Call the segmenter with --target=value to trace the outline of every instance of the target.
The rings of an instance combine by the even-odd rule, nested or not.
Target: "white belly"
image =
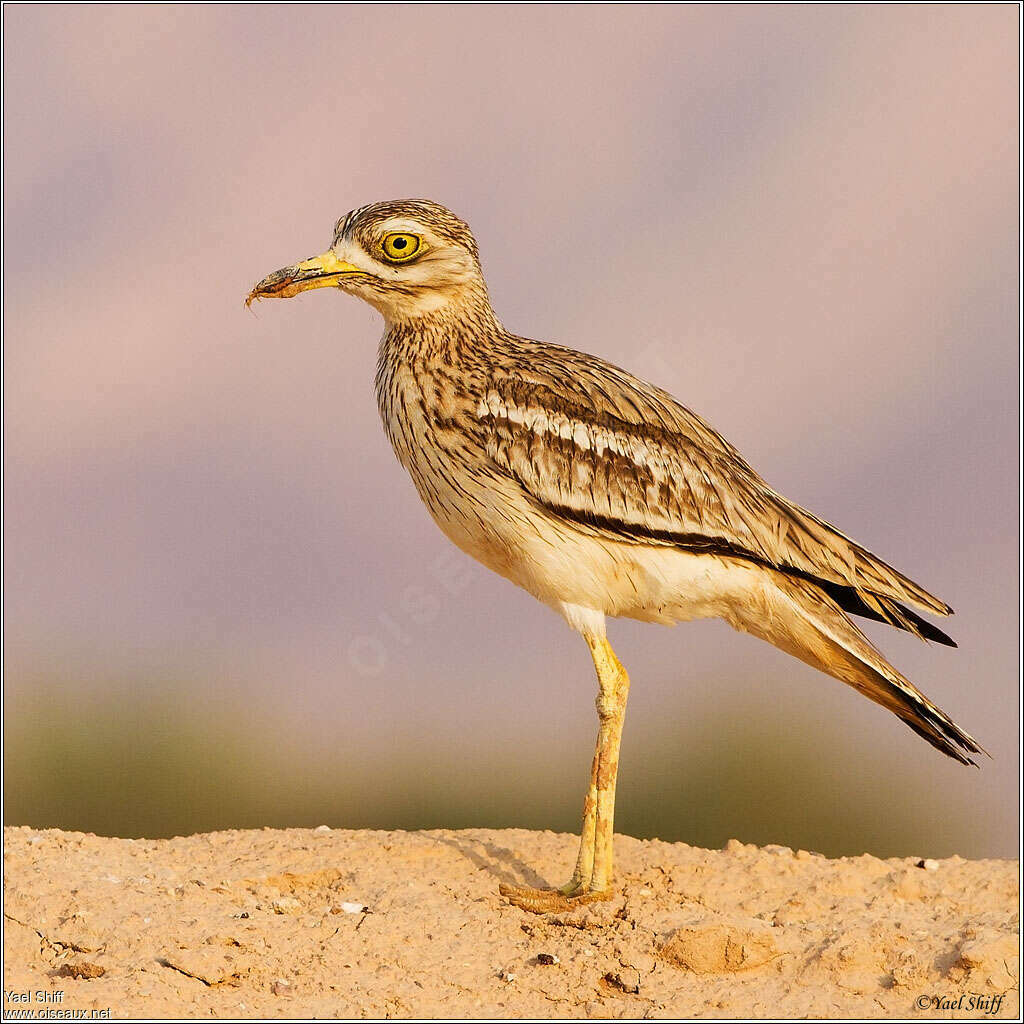
[[[584,533],[569,523],[552,520],[535,509],[523,506],[516,518],[520,524],[511,534],[504,527],[504,516],[493,528],[504,537],[499,545],[484,544],[468,552],[566,616],[577,629],[581,618],[596,621],[605,615],[666,623],[721,616],[732,624],[735,610],[757,601],[767,581],[764,569],[741,559],[694,553],[671,547],[626,543]]]

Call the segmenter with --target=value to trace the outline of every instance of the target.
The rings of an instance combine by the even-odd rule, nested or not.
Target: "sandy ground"
[[[577,843],[572,836],[520,831],[353,832],[328,829],[215,833],[162,841],[109,839],[76,833],[5,829],[5,1018],[17,1009],[107,1011],[111,1017],[555,1017],[992,1016],[994,998],[1002,997],[997,1017],[1018,1016],[1018,865],[1007,861],[838,859],[777,847],[759,848],[732,841],[720,852],[617,836],[618,890],[613,901],[541,917],[510,907],[497,893],[498,883],[541,884],[569,877]],[[932,998],[959,1009],[933,1009]],[[13,1002],[12,994],[28,993],[29,1002]]]

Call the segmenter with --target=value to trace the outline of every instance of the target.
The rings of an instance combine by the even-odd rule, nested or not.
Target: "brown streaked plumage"
[[[888,623],[927,640],[956,645],[918,612],[951,615],[948,605],[824,521],[775,492],[717,432],[665,392],[597,357],[513,335],[502,327],[492,309],[469,226],[442,206],[422,199],[365,205],[339,220],[328,252],[270,275],[255,287],[246,301],[331,286],[365,299],[385,316],[376,380],[379,409],[389,440],[435,521],[456,545],[558,611],[586,640],[597,671],[599,730],[576,870],[561,890],[502,889],[511,900],[531,911],[549,910],[607,896],[612,883],[612,826],[619,746],[629,680],[605,636],[607,614],[664,623],[717,616],[848,684],[897,716],[935,747],[965,765],[981,747],[885,660],[849,618],[849,613]]]

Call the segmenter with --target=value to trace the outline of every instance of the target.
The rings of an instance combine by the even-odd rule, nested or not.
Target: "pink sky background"
[[[1018,593],[1017,11],[1012,5],[898,6],[489,7],[9,7],[5,8],[6,588],[9,710],[29,698],[40,677],[60,678],[69,702],[127,676],[179,680],[182,708],[264,708],[313,744],[355,743],[368,762],[385,759],[397,736],[435,742],[467,772],[502,761],[551,766],[551,793],[581,795],[594,728],[590,663],[583,645],[547,609],[446,546],[393,457],[379,426],[372,385],[379,320],[370,308],[328,291],[244,311],[246,291],[268,272],[324,249],[337,216],[371,200],[422,195],[448,204],[474,227],[498,316],[513,330],[591,351],[655,380],[723,432],[776,488],[830,520],[951,603],[956,652],[870,629],[892,660],[995,755],[975,773],[948,762],[875,706],[786,656],[714,622],[669,629],[613,622],[610,633],[635,681],[622,773],[641,760],[648,731],[671,724],[681,748],[714,710],[730,706],[770,749],[793,742],[784,725],[820,721],[851,739],[822,770],[848,772],[908,803],[931,791],[977,813],[941,838],[976,856],[1016,850]]]

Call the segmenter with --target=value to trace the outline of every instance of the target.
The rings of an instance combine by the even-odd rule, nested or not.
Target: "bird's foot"
[[[593,902],[610,900],[614,894],[608,889],[595,889],[588,884],[575,880],[558,889],[547,889],[503,884],[499,885],[499,893],[515,906],[532,913],[539,914],[565,912]]]

